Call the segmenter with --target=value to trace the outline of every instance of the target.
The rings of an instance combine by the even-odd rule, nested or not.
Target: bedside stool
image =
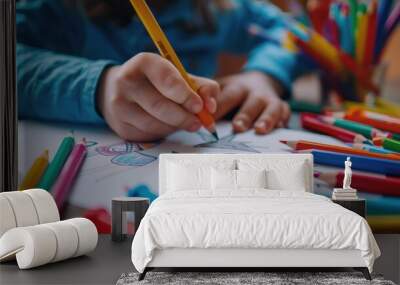
[[[135,217],[135,232],[136,232],[142,219],[144,216],[150,204],[149,199],[140,197],[118,197],[112,199],[112,241],[122,241],[126,239],[127,235],[127,230],[126,212],[133,212]]]
[[[345,208],[356,213],[364,218],[366,217],[366,203],[365,199],[346,200],[342,200],[332,199],[333,202],[340,205]]]

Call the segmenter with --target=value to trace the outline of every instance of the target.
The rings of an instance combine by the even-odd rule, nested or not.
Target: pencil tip
[[[280,140],[281,143],[286,144],[289,142],[286,140]]]
[[[211,133],[216,140],[218,141],[219,139],[218,135],[216,131],[215,131]]]

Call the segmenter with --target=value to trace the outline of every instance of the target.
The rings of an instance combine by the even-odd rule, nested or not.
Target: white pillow
[[[212,168],[212,180],[211,178],[212,184],[212,189],[215,190],[223,189],[224,190],[236,190],[236,170],[224,169],[220,169]]]
[[[303,163],[298,163],[290,166],[282,164],[275,167],[267,172],[268,188],[272,189],[294,191],[306,191],[306,173],[304,165],[304,161]]]
[[[297,161],[281,159],[268,160],[252,159],[239,159],[238,162],[238,170],[255,170],[266,169],[267,177],[267,188],[274,190],[301,191],[306,191],[308,183],[308,174],[306,170],[306,161]]]
[[[167,187],[168,191],[183,191],[197,189],[195,190],[210,189],[211,187],[211,167],[201,166],[188,166],[181,164],[169,163],[167,173],[168,173],[167,182]]]
[[[264,170],[259,171],[255,170],[240,170],[218,169],[212,168],[212,190],[238,190],[242,188],[266,188],[267,186],[266,171]]]
[[[267,172],[264,168],[263,170],[236,170],[236,177],[237,187],[238,189],[243,188],[267,188]]]

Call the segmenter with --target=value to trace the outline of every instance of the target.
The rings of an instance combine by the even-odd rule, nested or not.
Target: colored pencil
[[[385,23],[389,16],[391,7],[393,3],[393,0],[380,0],[379,3],[378,7],[377,22],[377,35],[375,48],[374,53],[374,61],[376,62],[379,60],[382,49],[383,49],[385,37],[385,31],[384,29]]]
[[[159,51],[162,56],[170,61],[178,70],[181,75],[194,92],[198,92],[199,87],[197,85],[189,76],[165,34],[162,30],[153,14],[148,6],[144,0],[130,0],[131,3],[138,16],[145,27],[155,45],[156,45]],[[204,106],[203,110],[199,113],[197,115],[205,128],[218,140],[218,136],[215,128],[215,124],[213,116],[208,112],[205,106]]]
[[[378,129],[394,133],[400,134],[400,119],[395,118],[387,115],[383,115],[376,113],[365,111],[359,108],[350,108],[346,113],[344,117],[345,119],[357,122],[364,124],[369,125]]]
[[[382,146],[384,148],[388,150],[391,150],[399,153],[400,151],[400,141],[388,138],[379,137],[373,139],[373,143],[378,146]]]
[[[320,150],[314,149],[307,149],[299,152],[306,153],[311,153],[316,164],[326,165],[338,167],[343,169],[344,161],[350,156],[352,163],[352,169],[355,170],[365,171],[369,172],[382,174],[390,176],[400,176],[400,162],[392,160],[376,158],[372,157],[368,157],[346,153],[340,153],[329,151]]]
[[[394,177],[369,173],[353,172],[352,177],[351,186],[359,191],[372,193],[386,195],[400,196],[400,178]],[[344,171],[332,171],[330,172],[316,172],[314,175],[315,177],[324,181],[330,185],[331,187],[335,187],[339,188],[343,187]]]
[[[367,215],[400,215],[400,197],[396,196],[385,196],[371,193],[359,192],[359,197],[367,200]]]
[[[19,187],[19,190],[24,190],[28,189],[35,188],[39,182],[45,171],[48,166],[49,158],[49,154],[48,150],[45,150],[40,156],[36,158],[29,170],[28,170]]]
[[[339,55],[341,61],[348,71],[350,71],[355,77],[360,85],[365,88],[371,91],[375,94],[378,95],[380,92],[379,88],[372,82],[372,78],[371,74],[369,70],[364,68],[360,65],[348,55],[346,53],[340,52]]]
[[[290,107],[292,111],[300,112],[304,112],[320,114],[323,112],[323,105],[321,104],[316,104],[300,101],[294,100],[290,100],[289,103]]]
[[[365,67],[369,67],[373,62],[374,51],[376,36],[376,32],[377,10],[377,2],[374,0],[370,3],[370,5],[368,13],[368,18],[367,35],[366,42],[365,51],[363,59],[363,64]]]
[[[357,22],[356,16],[357,17],[358,4],[357,0],[349,0],[349,6],[350,18],[351,26],[350,30],[352,31],[352,39],[353,43],[352,45],[353,51],[350,55],[354,55],[354,41]]]
[[[314,50],[333,65],[336,69],[337,72],[341,72],[343,70],[343,66],[340,60],[339,50],[322,36],[322,35],[313,31],[309,31],[311,36],[309,42],[310,47]]]
[[[372,106],[368,104],[350,101],[344,101],[343,104],[344,108],[347,109],[354,107],[358,107],[364,110],[365,110],[377,113],[396,117],[400,117],[400,107],[396,106],[391,107],[393,108],[388,108],[380,103],[382,98],[378,97],[375,97],[375,104],[376,105]],[[391,103],[395,106],[397,104]]]
[[[344,5],[340,12],[340,24],[339,22],[340,28],[340,46],[341,48],[346,54],[351,55],[353,50],[352,44],[353,44],[352,38],[351,21],[349,13],[349,6],[345,5]]]
[[[314,29],[319,33],[322,33],[324,27],[325,21],[328,17],[329,13],[329,6],[331,1],[330,0],[327,0],[318,2],[314,1],[309,1],[307,4],[308,13]]]
[[[357,63],[362,64],[364,55],[366,42],[366,38],[368,23],[368,16],[363,12],[361,7],[364,7],[361,5],[366,5],[362,3],[359,6],[359,10],[362,10],[357,14],[358,24],[357,34],[356,49],[356,59]]]
[[[398,104],[392,101],[389,101],[385,99],[380,97],[381,98],[375,98],[375,106],[386,109],[387,115],[391,115],[400,118],[400,104]]]
[[[53,185],[62,169],[74,145],[74,138],[69,136],[63,139],[53,159],[48,166],[39,183],[37,187],[49,191]]]
[[[398,2],[392,12],[388,18],[385,23],[384,30],[384,41],[386,41],[388,40],[395,29],[400,22],[400,2]]]
[[[368,223],[374,233],[396,233],[396,234],[400,232],[400,215],[368,215],[367,218]]]
[[[391,154],[400,155],[400,154],[397,153],[389,150],[384,149],[384,148],[367,144],[355,143],[351,146],[356,149],[360,149],[365,150],[371,152],[387,154]]]
[[[322,122],[316,117],[311,116],[306,114],[302,114],[300,118],[302,127],[305,129],[316,131],[336,138],[344,142],[351,143],[362,143],[367,142],[367,139],[363,136],[354,132],[349,131],[345,129],[330,125]]]
[[[64,203],[67,198],[72,186],[74,181],[83,162],[87,152],[86,146],[82,143],[77,143],[74,147],[71,152],[60,173],[56,181],[51,189],[52,194],[55,200],[57,206],[60,211],[62,210]]]
[[[400,160],[400,158],[398,155],[388,154],[373,153],[368,151],[363,150],[359,150],[348,147],[344,147],[335,145],[326,144],[303,140],[293,141],[286,141],[282,140],[279,142],[286,144],[290,147],[295,150],[308,150],[312,149],[328,151],[351,155],[356,155],[390,160]]]
[[[390,196],[386,196],[369,193],[363,192],[358,192],[358,196],[362,199],[366,199],[367,209],[367,215],[400,215],[400,197]],[[324,191],[324,189],[316,189],[316,193],[331,198],[332,194],[332,191]]]
[[[303,52],[311,58],[319,65],[324,69],[331,72],[335,73],[336,75],[340,72],[339,68],[336,63],[334,63],[331,59],[326,57],[325,55],[321,55],[321,54],[318,49],[315,49],[315,47],[310,45],[310,42],[303,41],[303,40],[295,36],[294,38],[296,45],[300,47]]]
[[[361,134],[367,138],[371,139],[375,137],[383,137],[388,136],[388,134],[383,132],[368,125],[363,124],[356,122],[344,119],[325,116],[321,116],[321,120],[326,123],[352,131]]]
[[[342,40],[341,41],[342,36],[341,29],[340,25],[336,22],[335,17],[336,12],[337,8],[337,5],[332,4],[330,8],[329,17],[327,21],[327,27],[326,34],[329,38],[331,42],[336,48],[340,48],[340,47]]]

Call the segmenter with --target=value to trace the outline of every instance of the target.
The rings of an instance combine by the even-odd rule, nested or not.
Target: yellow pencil
[[[341,62],[339,53],[336,47],[334,46],[322,36],[319,34],[315,32],[311,31],[310,33],[310,37],[309,44],[312,49],[316,51],[327,60],[332,63],[332,65],[336,68],[336,72],[340,72],[344,69]]]
[[[199,88],[196,83],[192,80],[190,78],[184,67],[178,57],[175,51],[165,35],[151,11],[144,0],[130,0],[132,5],[140,19],[150,36],[162,56],[170,61],[178,70],[181,75],[191,88],[196,93]],[[205,128],[217,139],[219,138],[215,129],[215,124],[214,119],[210,113],[205,108],[199,113],[197,115]]]
[[[40,156],[36,158],[36,159],[29,170],[27,172],[19,187],[20,191],[28,189],[35,188],[39,182],[48,165],[49,161],[49,154],[48,150],[45,150]]]
[[[360,103],[349,101],[345,101],[344,104],[345,109],[348,109],[354,107],[359,107],[365,110],[379,113],[396,117],[400,118],[400,106],[395,105],[394,103],[392,107],[390,107],[382,104],[377,100],[376,105],[374,106],[370,106],[364,103]]]
[[[368,223],[374,232],[380,233],[391,232],[398,232],[400,229],[400,215],[382,215],[378,216],[368,216],[367,219]]]

